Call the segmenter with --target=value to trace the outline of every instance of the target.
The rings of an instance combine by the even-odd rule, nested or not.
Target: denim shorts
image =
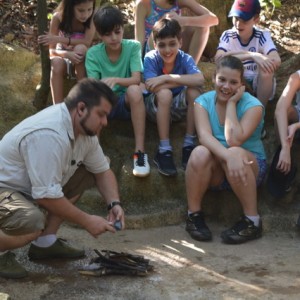
[[[173,97],[173,102],[172,100],[170,115],[171,113],[171,122],[178,122],[184,120],[185,120],[187,112],[186,93],[186,88],[184,88],[180,93]],[[154,92],[150,94],[144,96],[145,108],[146,106],[147,119],[151,121],[152,122],[156,122],[157,107],[155,103],[155,100],[156,96]]]
[[[259,158],[255,155],[258,164],[259,170],[258,175],[256,179],[256,184],[258,188],[263,182],[267,171],[267,164],[266,159],[263,159]],[[214,191],[231,190],[233,190],[232,189],[227,179],[225,178],[223,182],[218,186],[210,187],[210,190]]]
[[[124,120],[130,120],[131,118],[131,113],[129,109],[127,107],[125,101],[125,94],[122,95],[118,97],[118,101],[116,105],[112,110],[108,117],[111,121],[113,119]]]

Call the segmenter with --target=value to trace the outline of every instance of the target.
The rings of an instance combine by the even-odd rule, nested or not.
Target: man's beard
[[[95,136],[96,134],[96,133],[89,129],[86,125],[86,121],[90,114],[89,112],[80,122],[80,124],[82,128],[87,136]]]

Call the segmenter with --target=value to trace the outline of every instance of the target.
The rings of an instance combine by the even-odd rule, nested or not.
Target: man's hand
[[[109,213],[107,218],[110,223],[111,224],[113,225],[116,221],[120,221],[122,224],[122,229],[126,228],[125,227],[125,221],[124,212],[121,206],[119,205],[115,205],[109,212]]]
[[[115,233],[116,231],[112,224],[107,220],[99,216],[94,215],[90,215],[86,223],[85,228],[90,234],[96,238],[101,234],[105,233],[107,231],[111,231],[109,232]]]

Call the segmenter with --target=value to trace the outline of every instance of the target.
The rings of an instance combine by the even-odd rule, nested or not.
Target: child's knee
[[[158,102],[162,100],[165,101],[169,101],[167,100],[171,101],[173,99],[173,95],[170,89],[162,89],[157,92],[156,93],[156,97]]]
[[[64,72],[66,68],[66,64],[64,60],[61,58],[55,58],[51,59],[51,71],[54,73],[62,73]]]
[[[261,69],[259,69],[259,77],[258,84],[263,84],[263,82],[268,80],[269,81],[273,81],[274,73],[275,72],[267,72]]]
[[[143,102],[143,98],[142,91],[139,85],[132,85],[128,87],[126,93],[126,98],[130,101],[128,102],[140,103],[138,102]]]
[[[202,167],[209,163],[213,158],[210,151],[205,147],[203,146],[197,146],[192,152],[189,159],[189,165],[194,168],[198,169],[198,168],[202,169]]]
[[[87,51],[88,47],[83,44],[79,44],[78,46],[77,44],[74,48],[74,52],[78,53],[79,54],[85,55]]]

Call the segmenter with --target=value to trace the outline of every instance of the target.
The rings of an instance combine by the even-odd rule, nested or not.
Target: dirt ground
[[[88,257],[80,260],[65,262],[59,260],[32,262],[27,259],[27,246],[17,252],[17,259],[23,263],[29,272],[29,277],[19,280],[10,280],[0,279],[0,299],[6,299],[8,294],[12,300],[65,299],[75,300],[87,299],[129,299],[142,300],[207,299],[299,299],[300,289],[300,248],[299,237],[297,231],[287,232],[266,232],[261,239],[237,246],[227,245],[222,244],[218,234],[224,229],[220,225],[209,224],[215,237],[212,242],[202,243],[192,240],[185,231],[183,225],[143,230],[128,230],[112,234],[107,233],[97,239],[93,239],[85,231],[65,225],[60,232],[60,236],[71,240],[73,245],[85,247]],[[97,277],[85,276],[78,273],[78,269],[89,262],[91,257],[97,257],[92,249],[122,251],[141,255],[151,260],[155,270],[144,277],[109,276]]]

